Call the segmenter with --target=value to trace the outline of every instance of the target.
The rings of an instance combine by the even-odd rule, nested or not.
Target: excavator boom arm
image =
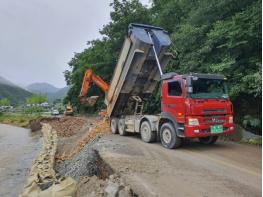
[[[98,98],[98,96],[94,96],[87,98],[86,97],[87,94],[90,87],[90,83],[91,81],[97,86],[105,93],[107,93],[109,88],[109,85],[100,77],[96,75],[94,75],[92,69],[88,68],[90,69],[87,69],[84,75],[84,76],[80,93],[80,95],[79,95],[81,103],[82,103],[87,106],[93,106],[96,102]]]
[[[94,84],[98,86],[101,90],[103,90],[104,93],[108,92],[109,86],[102,78],[96,75],[92,75],[92,80]]]

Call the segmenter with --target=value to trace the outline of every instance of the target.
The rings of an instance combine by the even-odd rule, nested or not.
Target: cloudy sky
[[[111,9],[109,5],[110,0],[53,0],[0,0],[0,76],[1,76],[21,86],[25,86],[35,82],[47,82],[59,87],[65,87],[64,77],[62,72],[68,68],[67,64],[73,56],[75,52],[81,52],[86,46],[86,41],[101,37],[99,31],[103,25],[110,21],[110,13]],[[141,0],[144,5],[150,0]]]

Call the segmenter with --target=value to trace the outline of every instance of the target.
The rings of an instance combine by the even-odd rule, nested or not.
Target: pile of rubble
[[[64,161],[69,159],[81,150],[90,140],[102,135],[109,133],[110,133],[110,130],[109,123],[107,120],[103,120],[99,122],[92,128],[82,136],[80,140],[75,144],[77,145],[73,147],[69,152],[69,153],[62,155],[56,155],[56,160]]]
[[[42,122],[48,122],[52,127],[54,129],[57,131],[57,135],[60,137],[69,137],[74,135],[85,125],[87,121],[85,118],[79,117],[62,117],[60,118],[51,119],[47,120],[43,120]]]
[[[104,162],[97,151],[92,149],[92,144],[87,144],[79,153],[75,155],[70,159],[63,162],[59,163],[56,164],[55,169],[59,176],[69,176],[73,178],[78,181],[79,181],[81,177],[85,176],[89,176],[90,177],[94,175],[95,175],[101,179],[106,179],[114,172],[108,164]]]
[[[109,121],[99,119],[95,117],[86,118],[74,117],[61,117],[63,118],[42,119],[43,149],[34,162],[26,184],[20,197],[33,196],[77,196],[121,196],[129,197],[132,196],[136,196],[128,185],[122,179],[119,175],[115,174],[113,170],[100,156],[98,151],[93,148],[100,136],[105,134],[110,133]],[[72,146],[68,149],[68,152],[59,156],[55,155],[59,146],[57,146],[59,141],[62,142],[73,142]]]
[[[77,190],[76,197],[103,197],[105,196],[110,197],[130,197],[137,196],[123,178],[118,174],[116,174],[109,164],[106,163],[101,157],[99,153],[94,147],[99,139],[98,137],[91,140],[77,153],[69,159],[62,162],[56,164],[55,169],[59,176],[69,176],[73,178],[77,181]]]
[[[88,177],[81,177],[81,178],[77,185],[77,197],[106,197],[104,196],[111,197],[133,197],[138,196],[133,191],[130,186],[126,183],[125,182],[123,178],[116,174],[111,174],[106,180],[100,179],[96,176]]]

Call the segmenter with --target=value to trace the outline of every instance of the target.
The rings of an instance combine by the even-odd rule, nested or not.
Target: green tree
[[[30,105],[30,106],[26,108],[25,112],[28,113],[32,114],[33,113],[40,113],[44,111],[45,109],[41,106],[39,104],[43,103],[48,101],[47,96],[39,94],[35,94],[27,98],[26,99],[26,103]]]
[[[130,23],[142,23],[160,26],[167,30],[172,40],[173,44],[170,48],[171,52],[176,51],[177,57],[166,67],[166,72],[172,71],[183,74],[191,72],[218,73],[224,74],[228,79],[229,83],[230,97],[234,104],[235,116],[240,123],[244,122],[244,118],[247,114],[254,119],[261,119],[261,97],[262,99],[261,78],[262,74],[261,69],[261,40],[262,36],[261,31],[261,1],[257,0],[201,0],[197,1],[191,0],[153,0],[151,8],[146,8],[137,0],[114,0],[111,4],[113,10],[111,13],[111,22],[103,26],[101,31],[102,39],[90,41],[88,43],[88,48],[81,53],[77,53],[69,63],[70,71],[65,71],[65,78],[67,82],[71,87],[65,100],[66,104],[69,101],[79,109],[87,111],[79,102],[78,97],[82,82],[83,74],[88,67],[93,69],[94,73],[102,77],[105,81],[109,83],[119,54],[121,49],[124,38],[127,33],[127,28]],[[160,111],[160,92],[158,88],[145,109],[152,113]],[[87,109],[93,111],[100,107],[103,102],[104,94],[95,87],[90,87],[89,95],[101,95],[98,105],[92,108]]]
[[[8,98],[3,98],[1,99],[0,100],[0,106],[9,106],[10,104],[10,102]]]
[[[46,102],[47,102],[48,98],[47,100],[47,96],[39,94],[35,94],[31,96],[27,98],[26,99],[26,103],[28,104],[32,104],[30,105],[35,104],[40,104]]]
[[[128,25],[133,22],[142,23],[148,23],[150,20],[149,10],[142,5],[138,0],[134,0],[130,1],[125,0],[121,1],[115,0],[110,4],[112,6],[113,10],[110,15],[112,20],[109,24],[105,25],[100,32],[103,37],[101,40],[95,40],[88,42],[88,48],[81,53],[76,53],[75,55],[69,63],[70,70],[65,71],[65,78],[67,82],[71,87],[64,101],[65,104],[69,102],[80,111],[84,110],[90,112],[100,109],[103,105],[104,93],[97,88],[92,86],[89,91],[88,95],[96,95],[100,96],[100,98],[95,106],[87,108],[80,104],[78,96],[80,92],[83,77],[84,73],[87,68],[92,68],[95,74],[101,76],[105,81],[109,83],[120,51],[126,34]]]
[[[172,50],[177,50],[178,57],[170,63],[166,71],[175,71],[179,73],[199,72],[210,73],[219,73],[223,74],[228,78],[229,86],[229,93],[234,105],[235,117],[241,123],[245,115],[250,114],[253,118],[261,119],[261,100],[262,96],[261,91],[261,78],[262,74],[261,69],[261,37],[261,1],[257,0],[246,0],[242,1],[234,0],[220,0],[222,1],[212,0],[190,1],[184,0],[180,1],[168,0],[154,0],[152,10],[155,24],[162,26],[168,29],[173,42]],[[155,102],[159,100],[158,95],[154,95]],[[173,21],[170,17],[174,17]]]

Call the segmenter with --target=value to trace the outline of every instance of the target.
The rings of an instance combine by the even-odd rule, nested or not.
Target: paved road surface
[[[152,144],[148,144],[141,141],[138,136],[128,136],[124,137],[117,135],[109,135],[101,138],[97,144],[96,147],[100,152],[104,160],[110,164],[114,170],[121,173],[131,185],[135,192],[143,196],[176,196],[181,197],[193,196],[197,197],[236,196],[261,196],[262,189],[261,186],[262,179],[261,174],[261,146],[248,145],[229,142],[217,142],[217,144],[210,146],[201,145],[196,142],[188,143],[179,149],[173,150],[169,150],[162,147],[159,143]]]

